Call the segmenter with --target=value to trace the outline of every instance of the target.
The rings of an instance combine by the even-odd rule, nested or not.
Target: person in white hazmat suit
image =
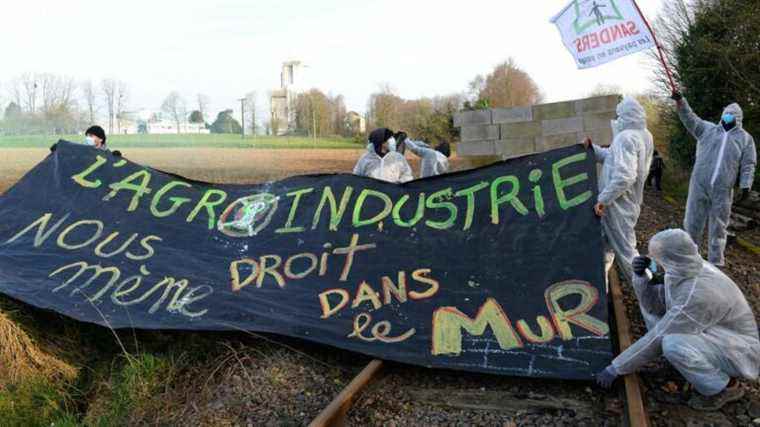
[[[743,112],[740,106],[735,103],[725,107],[720,123],[716,124],[701,119],[694,113],[687,101],[680,93],[674,92],[672,98],[677,101],[679,117],[690,134],[697,139],[696,159],[690,181],[684,228],[696,243],[701,244],[706,221],[708,225],[708,261],[717,266],[725,266],[724,252],[727,241],[727,231],[733,199],[733,188],[739,175],[740,180],[739,185],[742,191],[741,200],[747,197],[753,183],[757,160],[756,149],[753,137],[743,129]]]
[[[642,312],[646,313],[648,332],[613,360],[611,364],[596,376],[597,382],[604,387],[610,387],[617,376],[636,372],[644,365],[662,355],[680,372],[699,394],[693,396],[689,403],[693,408],[703,410],[717,410],[727,403],[741,399],[743,391],[736,382],[737,377],[753,381],[757,379],[760,362],[760,341],[755,317],[742,292],[734,282],[716,267],[701,258],[697,246],[685,231],[673,229],[658,233],[649,241],[649,256],[665,270],[664,280],[652,280],[653,276],[647,268],[652,261],[646,257],[637,257],[633,264],[635,276],[633,284],[637,291]]]
[[[425,142],[410,139],[405,132],[401,131],[394,136],[396,140],[402,142],[404,146],[421,159],[421,169],[420,177],[423,178],[444,174],[449,171],[449,163],[448,159],[451,155],[450,146],[447,142],[441,142],[434,148]]]
[[[613,132],[613,141],[608,149],[593,144],[588,137],[585,142],[586,147],[593,146],[597,162],[604,164],[599,179],[599,193],[597,203],[594,208],[597,215],[601,217],[605,246],[605,272],[608,272],[615,259],[630,284],[632,277],[631,261],[637,256],[635,227],[640,214],[644,189],[654,151],[653,137],[646,127],[646,112],[634,98],[626,97],[618,105],[616,110],[618,118],[612,122]]]
[[[393,136],[394,134],[390,129],[384,128],[379,128],[371,132],[369,136],[369,144],[367,150],[358,161],[353,170],[354,175],[369,177],[392,183],[404,183],[413,180],[412,170],[403,154],[396,151],[396,141]]]

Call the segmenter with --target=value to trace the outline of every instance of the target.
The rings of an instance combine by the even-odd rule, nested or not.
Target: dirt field
[[[362,151],[345,149],[333,150],[247,149],[174,148],[169,149],[134,149],[124,150],[123,154],[130,160],[158,169],[179,174],[194,179],[222,183],[253,183],[284,178],[288,176],[315,173],[350,172]],[[4,191],[50,153],[48,149],[1,149],[0,154],[0,191]]]
[[[221,183],[254,183],[280,179],[290,176],[319,173],[350,173],[364,150],[338,149],[278,149],[190,148],[150,149],[136,148],[124,150],[123,155],[130,160],[158,169],[182,175],[192,179]],[[0,192],[4,191],[49,154],[49,150],[45,149],[10,148],[0,150]],[[415,171],[416,176],[419,172],[419,161],[412,155],[407,154],[407,158]],[[461,167],[463,163],[454,158],[452,164],[454,169]]]

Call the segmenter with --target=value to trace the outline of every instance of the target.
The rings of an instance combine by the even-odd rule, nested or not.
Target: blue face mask
[[[723,115],[722,118],[723,123],[728,124],[734,123],[735,121],[735,117],[734,115],[730,113],[727,113]]]

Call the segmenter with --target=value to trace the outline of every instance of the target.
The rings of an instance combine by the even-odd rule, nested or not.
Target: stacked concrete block
[[[556,103],[544,104],[527,107],[506,108],[460,112],[454,115],[454,125],[461,128],[461,142],[456,149],[460,156],[496,156],[506,159],[560,148],[579,143],[588,136],[598,145],[608,145],[613,141],[610,121],[616,117],[615,109],[621,97],[612,95]]]

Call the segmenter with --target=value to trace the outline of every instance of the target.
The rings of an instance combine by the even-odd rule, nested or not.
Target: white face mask
[[[85,145],[91,146],[95,146],[96,144],[94,140],[91,136],[86,136],[84,142]]]
[[[395,152],[397,147],[397,143],[394,137],[391,137],[388,141],[389,152]]]

